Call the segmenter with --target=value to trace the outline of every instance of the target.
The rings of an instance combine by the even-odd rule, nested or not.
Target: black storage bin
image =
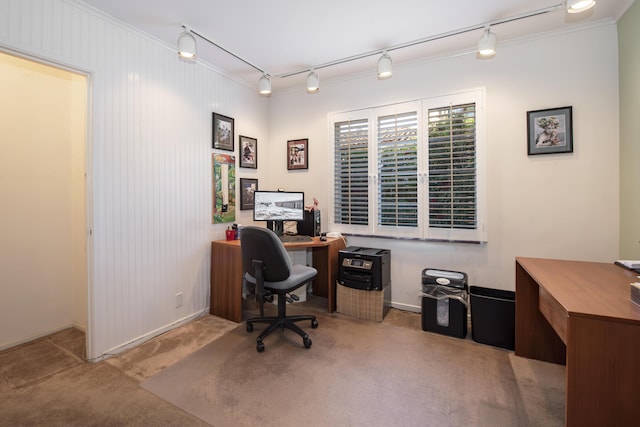
[[[515,292],[511,291],[493,289],[471,286],[470,289],[470,302],[472,333],[472,339],[477,342],[511,350],[515,350]]]
[[[426,268],[422,273],[422,330],[461,338],[465,338],[467,334],[467,277],[465,273]]]

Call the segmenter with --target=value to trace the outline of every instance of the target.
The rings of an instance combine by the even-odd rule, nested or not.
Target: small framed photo
[[[573,153],[572,123],[572,106],[532,111],[527,111],[528,149],[528,155],[560,153]]]
[[[299,139],[297,140],[291,140],[287,141],[287,166],[288,170],[308,169],[308,139]]]
[[[242,210],[249,210],[254,208],[254,194],[257,189],[258,191],[258,179],[240,178],[241,195],[240,208]]]
[[[239,138],[240,150],[240,167],[247,168],[257,169],[257,139],[241,135]]]
[[[215,113],[213,113],[212,124],[212,148],[230,151],[234,151],[234,119],[226,116]]]

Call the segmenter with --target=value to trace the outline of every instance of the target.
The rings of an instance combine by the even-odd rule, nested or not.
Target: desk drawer
[[[564,343],[566,344],[567,340],[567,329],[568,317],[566,312],[562,306],[541,286],[539,289],[539,310],[544,316]]]

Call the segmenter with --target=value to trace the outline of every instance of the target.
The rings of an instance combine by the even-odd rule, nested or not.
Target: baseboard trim
[[[206,308],[202,310],[177,320],[171,323],[149,332],[136,338],[107,350],[101,354],[93,358],[86,360],[92,363],[101,361],[130,349],[138,346],[160,335],[196,319],[208,313],[210,309]]]
[[[393,302],[391,302],[391,307],[394,308],[405,311],[408,311],[417,313],[421,313],[421,308],[420,306],[405,304]]]

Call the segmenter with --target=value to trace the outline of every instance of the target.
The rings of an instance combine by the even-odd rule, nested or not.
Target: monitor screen
[[[254,207],[253,216],[255,221],[296,221],[304,219],[304,192],[258,191],[254,191]]]

